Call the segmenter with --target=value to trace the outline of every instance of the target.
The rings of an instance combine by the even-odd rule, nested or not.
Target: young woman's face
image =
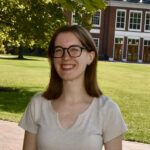
[[[88,52],[84,49],[83,48],[82,52],[80,56],[78,54],[76,55],[76,50],[77,50],[78,50],[78,46],[82,47],[84,47],[83,46],[76,36],[72,33],[71,32],[68,32],[64,33],[60,33],[57,37],[55,41],[55,47],[57,47],[57,49],[55,49],[56,55],[56,57],[60,57],[58,58],[54,58],[54,65],[56,70],[58,74],[62,79],[62,80],[69,81],[81,78],[84,79],[84,75],[87,65],[89,65],[93,60],[95,56],[95,54],[92,50],[92,52]],[[60,55],[62,48],[68,48],[73,46],[69,51],[71,51],[71,55],[74,54],[72,55],[78,56],[78,57],[72,57],[69,55],[67,50],[65,49],[63,56],[61,58]],[[75,45],[77,46],[77,49],[76,48],[76,46],[74,49],[74,44]]]

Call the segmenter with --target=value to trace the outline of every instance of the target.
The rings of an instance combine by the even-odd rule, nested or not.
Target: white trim
[[[150,32],[150,30],[146,30],[146,15],[149,14],[150,14],[150,11],[146,11],[145,13],[145,17],[144,26],[144,32]]]
[[[129,10],[129,16],[128,27],[128,31],[141,31],[142,23],[142,11],[134,10]],[[140,28],[141,29],[130,29],[130,14],[133,13],[140,13],[141,15]]]
[[[124,38],[124,36],[122,35],[116,35],[115,38]]]
[[[144,61],[142,60],[138,60],[139,63],[142,63]]]
[[[115,36],[124,36],[138,38],[136,37],[141,38],[139,37],[144,38],[150,38],[150,34],[149,33],[139,32],[125,31],[115,31]]]
[[[109,57],[109,61],[114,61],[114,58]]]
[[[91,28],[90,33],[100,33],[100,29],[92,29]]]
[[[126,24],[126,14],[127,10],[123,9],[117,9],[116,12],[116,16],[115,27],[116,30],[125,30]],[[124,12],[125,12],[125,17],[124,24],[124,28],[118,28],[116,27],[117,25],[117,15],[119,11]]]
[[[107,5],[110,6],[121,7],[126,8],[130,8],[143,9],[149,9],[150,8],[150,4],[140,3],[134,3],[122,1],[107,1]]]
[[[127,59],[122,59],[123,62],[127,62]]]
[[[144,40],[146,40],[150,41],[150,38],[144,38]]]

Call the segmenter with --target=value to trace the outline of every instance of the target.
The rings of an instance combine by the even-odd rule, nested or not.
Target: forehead
[[[75,36],[76,35],[71,32],[62,32],[64,33],[59,33],[57,37],[56,38],[55,42],[55,46],[59,45],[62,46],[69,46],[74,44],[79,45],[81,45],[81,43],[77,37]]]

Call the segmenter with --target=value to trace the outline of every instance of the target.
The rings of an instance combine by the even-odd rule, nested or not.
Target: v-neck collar
[[[52,101],[48,101],[49,103],[51,112],[53,113],[56,121],[56,123],[59,129],[66,131],[70,130],[76,127],[82,119],[83,117],[84,119],[84,116],[88,115],[90,113],[91,109],[93,106],[96,98],[94,97],[92,101],[86,109],[81,113],[80,113],[75,121],[71,126],[66,128],[62,126],[62,125],[59,118],[59,113],[55,111],[52,105]]]

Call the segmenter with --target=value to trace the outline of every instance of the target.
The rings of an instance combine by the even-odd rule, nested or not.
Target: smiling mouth
[[[67,70],[73,69],[75,66],[74,64],[62,64],[61,67],[62,69]]]

